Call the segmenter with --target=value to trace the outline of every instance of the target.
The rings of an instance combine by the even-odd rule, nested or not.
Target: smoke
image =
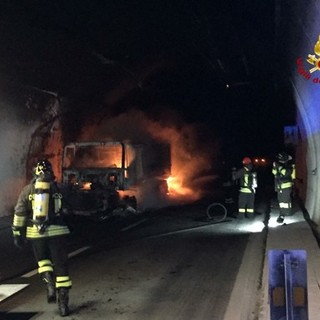
[[[169,144],[171,152],[171,173],[168,181],[171,201],[175,202],[177,201],[185,203],[197,200],[210,193],[210,185],[215,179],[213,172],[214,162],[218,152],[216,142],[207,128],[191,124],[183,123],[180,116],[171,111],[167,110],[165,117],[155,119],[141,110],[132,109],[129,111],[110,118],[100,119],[93,123],[84,127],[80,138],[81,141],[113,140],[122,141],[128,140],[132,143],[149,144],[154,142],[159,143]],[[149,205],[147,206],[159,205],[160,201],[164,206],[163,199],[158,199],[154,193],[147,196],[141,195],[142,200]],[[147,185],[144,189],[139,191],[143,194],[147,189],[152,190],[152,187]]]
[[[170,145],[171,157],[171,167],[170,178],[168,179],[170,196],[164,199],[154,192],[154,186],[155,180],[146,178],[138,191],[138,198],[144,208],[164,206],[178,201],[185,203],[199,199],[208,192],[208,186],[215,178],[212,171],[217,151],[215,142],[210,133],[200,126],[184,123],[180,116],[171,110],[165,110],[162,114],[155,112],[151,116],[140,110],[132,109],[112,117],[103,117],[93,120],[90,115],[90,124],[83,123],[81,135],[76,140],[81,141],[93,141],[106,140],[129,141],[134,144],[146,144],[161,143]],[[38,104],[15,105],[3,102],[0,103],[0,147],[2,151],[0,155],[0,176],[2,183],[0,187],[0,203],[1,215],[12,215],[14,205],[21,190],[27,181],[29,164],[41,155],[48,157],[53,164],[56,172],[60,174],[62,143],[61,123],[54,116],[59,105],[47,99],[40,108]],[[52,122],[47,119],[56,119]]]

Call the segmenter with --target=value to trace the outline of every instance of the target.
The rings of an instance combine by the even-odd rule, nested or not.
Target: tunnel
[[[317,168],[319,164],[319,117],[318,108],[320,79],[319,62],[319,27],[318,17],[319,9],[315,0],[308,5],[301,1],[276,1],[269,7],[275,19],[271,25],[274,29],[273,34],[275,62],[273,76],[278,109],[283,114],[288,113],[295,114],[294,119],[290,118],[283,123],[281,139],[288,145],[295,157],[297,172],[296,188],[303,205],[313,222],[317,225],[320,219],[319,212],[320,200],[317,187],[319,183]],[[50,87],[46,88],[36,85],[26,86],[20,81],[15,82],[3,77],[1,84],[2,99],[1,114],[1,149],[6,151],[1,154],[1,179],[3,183],[1,187],[1,215],[12,215],[13,206],[19,191],[25,182],[31,178],[30,170],[39,154],[48,157],[52,160],[56,171],[61,173],[61,148],[65,140],[70,143],[81,131],[77,123],[85,123],[85,110],[100,110],[93,100],[95,107],[87,109],[83,106],[91,103],[87,100],[83,101],[72,112],[70,98],[58,93]],[[198,160],[203,163],[207,161],[216,162],[215,155],[211,155]],[[220,142],[216,140],[209,145],[211,149],[218,148]],[[293,131],[289,133],[292,139],[287,141],[285,128]],[[145,74],[145,69],[141,75],[147,79],[151,75]],[[249,8],[244,4],[242,13]],[[243,65],[245,57],[242,56],[241,60]],[[275,136],[274,140],[279,140],[279,136]],[[190,133],[188,140],[193,139]],[[230,74],[235,78],[236,73]],[[155,69],[162,67],[155,65]],[[169,130],[166,135],[171,136]],[[182,135],[188,133],[180,131]],[[232,85],[225,87],[231,89]],[[195,171],[194,175],[200,174]],[[127,134],[132,135],[133,131]]]

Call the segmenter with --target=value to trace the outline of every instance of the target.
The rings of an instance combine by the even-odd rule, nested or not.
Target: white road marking
[[[14,294],[20,291],[26,287],[30,285],[28,284],[1,284],[0,287],[0,302],[1,302]]]
[[[80,248],[68,254],[69,259],[70,258],[79,254],[82,252],[83,252],[91,248],[90,246],[87,246]]]
[[[21,276],[21,278],[29,278],[37,274],[38,272],[36,268],[35,270],[33,270]]]
[[[125,231],[130,229],[142,223],[148,219],[143,219],[141,220],[140,220],[137,222],[121,229],[121,231]]]
[[[181,233],[186,233],[191,231],[204,230],[206,229],[211,230],[212,226],[217,225],[218,225],[225,222],[229,222],[230,221],[226,220],[225,221],[217,223],[210,223],[203,225],[195,226],[178,230],[166,232],[167,233],[162,233],[149,236],[148,236],[143,239],[150,239],[164,237],[173,235]]]

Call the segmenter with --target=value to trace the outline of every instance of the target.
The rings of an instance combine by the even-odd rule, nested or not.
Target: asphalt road
[[[213,224],[207,220],[204,205],[180,206],[138,216],[99,223],[81,219],[75,224],[76,228],[69,245],[70,257],[70,267],[73,287],[70,293],[70,303],[71,315],[66,319],[131,319],[166,320],[177,319],[232,320],[228,315],[243,309],[248,315],[247,320],[254,316],[256,305],[255,296],[259,288],[264,251],[263,245],[265,236],[262,231],[265,213],[262,207],[255,219],[240,221],[229,217],[223,223]],[[7,249],[2,251],[1,266],[2,284],[28,284],[26,288],[0,302],[0,320],[37,319],[41,320],[60,319],[56,305],[47,305],[45,297],[45,290],[34,270],[35,265],[29,247],[22,251],[11,249],[10,232],[5,228],[0,231],[1,242]],[[241,297],[235,295],[235,287],[241,295],[246,295],[246,305],[241,304]],[[240,275],[240,270],[246,270],[247,276]],[[250,263],[248,257],[250,251]]]

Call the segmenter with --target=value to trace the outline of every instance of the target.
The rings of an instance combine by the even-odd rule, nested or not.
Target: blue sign
[[[307,258],[305,250],[269,250],[268,256],[269,262],[269,288],[270,320],[308,320],[308,306],[307,283]]]

